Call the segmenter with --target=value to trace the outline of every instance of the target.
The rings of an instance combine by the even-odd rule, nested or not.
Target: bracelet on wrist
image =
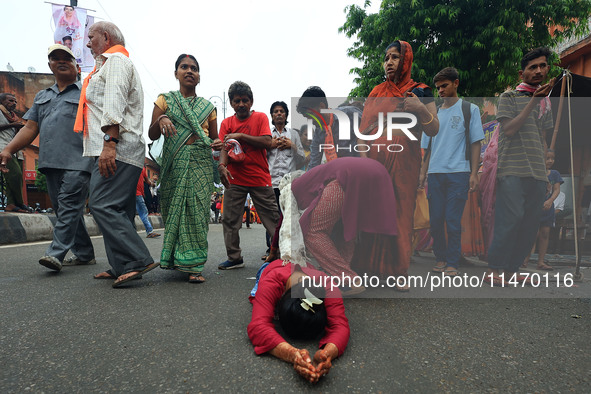
[[[227,164],[223,163],[219,163],[218,165],[218,169],[220,166],[227,168]]]
[[[423,126],[430,124],[432,121],[433,123],[434,117],[434,115],[430,112],[429,112],[431,116],[431,117],[430,121],[426,122],[427,123],[422,123]]]
[[[158,123],[162,120],[160,119],[167,118],[169,117],[165,114],[161,115],[160,115],[157,120]]]

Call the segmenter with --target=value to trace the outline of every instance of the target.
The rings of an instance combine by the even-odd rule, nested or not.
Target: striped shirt
[[[143,168],[145,155],[145,143],[143,137],[143,91],[138,72],[129,58],[120,53],[104,53],[96,57],[96,71],[90,80],[86,91],[89,133],[84,139],[84,146],[83,155],[94,157],[99,156],[103,150],[104,138],[103,128],[112,125],[119,125],[119,142],[116,146],[116,159],[122,162]]]
[[[550,110],[539,119],[539,105],[533,109],[520,129],[511,137],[506,136],[501,130],[498,143],[498,160],[497,177],[509,176],[528,177],[547,182],[542,130],[550,130],[553,126],[552,114]],[[533,94],[514,90],[503,93],[500,97],[498,105],[497,120],[504,119],[514,119],[520,114],[531,99]]]

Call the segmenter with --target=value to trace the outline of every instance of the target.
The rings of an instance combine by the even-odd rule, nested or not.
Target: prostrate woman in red
[[[334,359],[343,354],[348,342],[350,331],[339,288],[330,289],[330,280],[324,281],[327,276],[310,265],[302,266],[276,259],[273,263],[267,263],[259,270],[257,283],[251,293],[250,300],[253,306],[252,317],[247,329],[248,335],[255,348],[255,353],[259,355],[267,352],[280,359],[292,364],[297,373],[310,382],[315,383],[330,371]],[[320,337],[319,349],[312,358],[308,350],[296,348],[287,342],[275,329],[274,318],[277,313],[281,327],[287,336],[294,339],[316,339]],[[328,286],[313,286],[325,282]]]

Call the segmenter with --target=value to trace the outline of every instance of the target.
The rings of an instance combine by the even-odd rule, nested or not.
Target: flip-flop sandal
[[[514,278],[510,277],[509,281],[510,280],[514,280],[519,283],[522,283],[527,285],[531,285],[531,278],[530,276],[516,275],[516,277]]]
[[[555,269],[552,266],[545,264],[541,266],[538,265],[536,269],[539,270],[549,271],[553,271]]]
[[[190,275],[189,276],[188,283],[203,283],[206,281],[204,277],[200,274],[195,275],[194,274]]]
[[[106,272],[102,272],[93,276],[94,279],[100,279],[98,280],[105,279],[109,279],[113,280],[117,278],[116,277],[108,271],[104,271]],[[140,276],[135,276],[134,280],[138,280],[142,278],[141,274]]]
[[[502,278],[498,276],[492,276],[492,279],[489,273],[488,275],[485,275],[483,281],[494,286],[505,287],[504,284],[504,282]]]
[[[443,274],[446,276],[454,277],[459,275],[459,271],[456,268],[449,266],[444,269]]]
[[[447,263],[445,262],[437,262],[435,266],[432,269],[433,272],[444,272],[445,268],[447,267]]]
[[[112,287],[115,288],[119,287],[123,284],[135,279],[159,266],[161,264],[158,262],[154,262],[145,267],[142,271],[132,271],[133,273],[134,274],[130,275],[123,279],[118,279],[113,283]]]

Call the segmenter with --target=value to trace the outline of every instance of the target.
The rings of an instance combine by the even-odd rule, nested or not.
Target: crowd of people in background
[[[450,276],[460,275],[462,216],[470,194],[479,190],[480,144],[484,137],[478,106],[458,98],[459,75],[453,67],[445,67],[432,80],[443,103],[438,109],[430,85],[412,80],[413,52],[410,44],[399,39],[388,46],[381,60],[386,80],[374,88],[365,103],[347,102],[335,108],[352,120],[348,131],[331,112],[325,92],[316,85],[304,90],[295,110],[313,123],[313,139],[308,139],[309,123],[298,130],[287,126],[289,109],[284,101],[273,102],[268,115],[252,110],[255,95],[248,84],[236,80],[227,91],[235,114],[219,122],[214,104],[196,94],[200,78],[199,62],[192,54],[181,54],[173,64],[178,88],[156,96],[148,134],[151,140],[164,139],[159,178],[149,179],[144,165],[143,94],[141,82],[119,29],[110,22],[97,22],[90,28],[88,45],[97,61],[94,71],[82,82],[73,52],[66,46],[55,44],[48,51],[49,66],[57,83],[38,93],[23,122],[15,116],[16,97],[5,93],[0,95],[0,167],[6,180],[7,211],[25,212],[22,195],[22,161],[18,151],[40,136],[39,170],[46,175],[49,193],[57,218],[53,241],[38,263],[57,272],[65,265],[96,264],[95,253],[82,219],[86,198],[103,237],[110,269],[96,275],[95,279],[110,279],[117,288],[159,267],[186,273],[190,283],[204,283],[203,269],[208,259],[208,224],[221,222],[227,259],[217,266],[221,271],[245,267],[239,233],[243,223],[249,229],[253,217],[265,227],[268,249],[250,297],[254,311],[247,331],[257,354],[268,353],[293,364],[298,373],[311,382],[317,382],[346,348],[350,332],[341,296],[363,293],[363,286],[342,286],[340,290],[303,285],[303,278],[342,275],[407,276],[413,251],[413,225],[417,190],[427,188],[435,264],[432,270]],[[523,83],[500,96],[497,118],[501,125],[499,134],[494,235],[488,251],[489,282],[503,284],[502,273],[513,274],[528,263],[536,237],[539,249],[537,269],[552,270],[544,260],[563,178],[552,168],[555,153],[546,149],[545,131],[554,126],[547,96],[554,83],[546,83],[550,51],[540,47],[525,54],[519,71]],[[164,223],[163,248],[156,263],[133,224],[137,211],[150,239],[160,236],[152,227],[147,215],[160,212]],[[315,356],[288,343],[272,325],[276,310],[286,333],[292,337],[317,338],[324,332]],[[383,134],[385,113],[396,111],[413,114],[416,120],[411,128]],[[214,191],[215,162],[224,189]],[[360,138],[353,131],[354,120],[360,118]],[[368,150],[353,149],[355,144],[367,144]],[[394,144],[401,150],[379,149]],[[398,291],[409,291],[409,286],[398,286]],[[63,156],[64,145],[70,153]]]

